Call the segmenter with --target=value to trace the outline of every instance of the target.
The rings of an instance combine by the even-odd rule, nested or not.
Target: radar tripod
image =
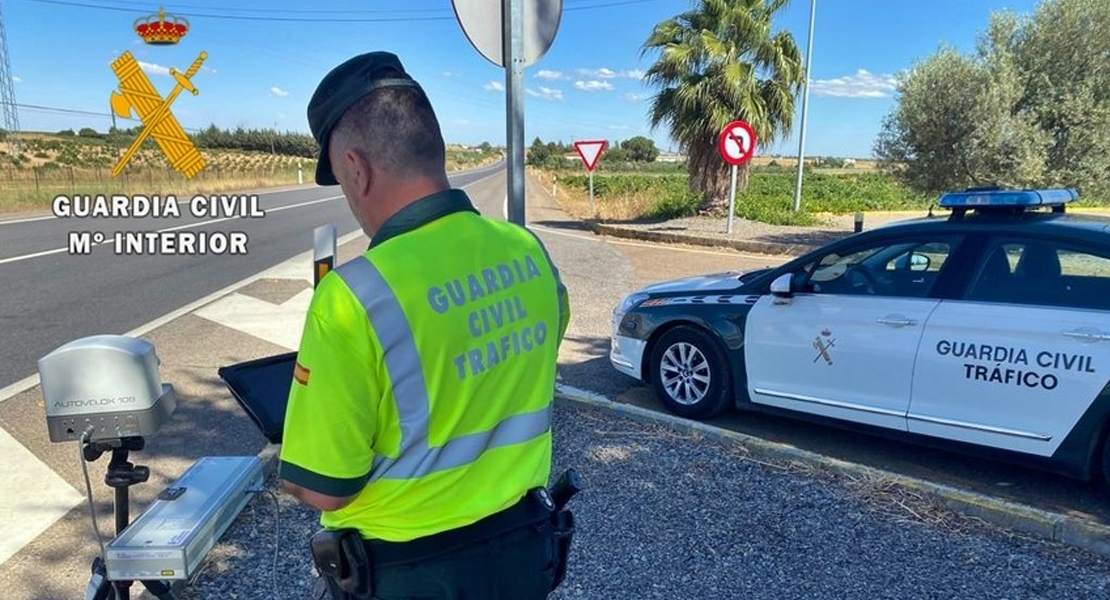
[[[135,436],[114,439],[86,442],[82,447],[83,460],[87,462],[94,462],[106,452],[111,451],[111,457],[105,477],[105,484],[114,489],[114,509],[115,535],[119,536],[130,523],[130,507],[129,490],[130,486],[146,482],[150,473],[149,468],[129,463],[129,451],[142,451],[145,445],[144,437]],[[130,600],[130,591],[133,581],[108,581],[107,569],[103,554],[93,560],[91,577],[83,600]],[[142,580],[143,586],[159,600],[176,600],[177,596],[167,582],[153,580]]]

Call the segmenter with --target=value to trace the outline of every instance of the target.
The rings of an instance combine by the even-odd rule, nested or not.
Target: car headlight
[[[614,309],[613,314],[616,315],[623,315],[636,306],[649,298],[649,295],[645,293],[635,293],[627,296],[623,299],[619,306]]]

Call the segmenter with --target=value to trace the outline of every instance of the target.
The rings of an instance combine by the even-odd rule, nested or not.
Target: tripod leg
[[[111,582],[109,582],[106,576],[106,566],[101,558],[97,556],[94,560],[91,568],[92,574],[84,595],[84,600],[109,600],[114,596]]]
[[[178,597],[169,583],[161,581],[149,580],[140,581],[144,587],[159,600],[177,600]]]

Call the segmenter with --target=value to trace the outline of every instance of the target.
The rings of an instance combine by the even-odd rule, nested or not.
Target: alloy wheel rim
[[[712,379],[708,361],[703,353],[695,345],[685,342],[680,342],[670,346],[664,353],[660,362],[660,377],[663,387],[670,398],[680,405],[690,406],[699,403],[707,396]]]

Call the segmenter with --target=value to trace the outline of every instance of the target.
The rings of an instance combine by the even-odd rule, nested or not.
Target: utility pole
[[[0,107],[3,113],[3,126],[13,143],[17,155],[22,152],[17,108],[12,74],[6,37],[2,6],[0,6]]]
[[[811,62],[813,45],[816,0],[811,0],[811,6],[806,56],[806,64],[804,74],[805,78],[804,85],[800,138],[794,204],[793,210],[797,213],[800,209],[804,162],[804,152],[807,121],[807,116]]]

